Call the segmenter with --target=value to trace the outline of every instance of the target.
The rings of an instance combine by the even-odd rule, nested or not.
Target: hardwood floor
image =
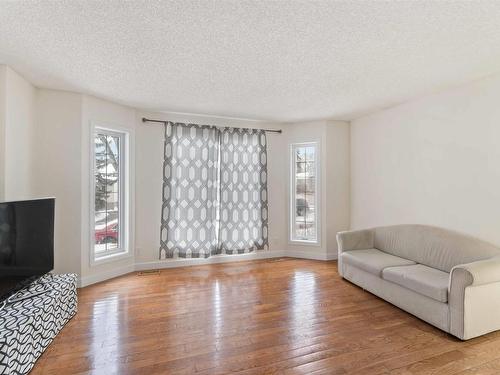
[[[375,374],[500,374],[500,332],[465,342],[461,342],[340,278],[336,269],[337,263],[285,258],[162,270],[159,274],[140,276],[134,273],[79,290],[79,313],[67,325],[40,359],[31,374],[204,374]]]

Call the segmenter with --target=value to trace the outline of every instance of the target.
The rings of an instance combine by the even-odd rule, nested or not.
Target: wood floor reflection
[[[39,360],[31,375],[48,374],[204,374],[422,374],[500,374],[500,333],[495,333],[463,343],[343,280],[337,275],[337,263],[285,258],[191,267],[165,270],[158,274],[139,276],[134,273],[79,290],[79,313],[67,325]]]

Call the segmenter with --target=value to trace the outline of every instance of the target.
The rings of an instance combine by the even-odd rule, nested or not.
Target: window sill
[[[322,244],[318,241],[300,240],[290,240],[288,241],[289,245],[306,246],[311,246],[320,247],[321,245]]]
[[[110,254],[104,255],[97,258],[93,257],[93,259],[91,259],[91,266],[95,266],[120,260],[126,259],[132,257],[132,254],[128,251],[120,251],[122,252],[117,252]]]

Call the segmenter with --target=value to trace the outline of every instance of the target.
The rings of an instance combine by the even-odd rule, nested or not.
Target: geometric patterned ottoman
[[[0,374],[16,375],[27,374],[33,367],[36,361],[63,327],[77,313],[77,294],[76,289],[77,275],[73,274],[54,275],[46,274],[25,288],[16,293],[8,299],[13,303],[8,303],[0,312]],[[43,294],[35,295],[43,291]]]

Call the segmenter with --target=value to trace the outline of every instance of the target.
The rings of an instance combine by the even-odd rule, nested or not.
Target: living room
[[[500,259],[499,209],[500,111],[500,3],[493,1],[416,2],[300,1],[30,1],[0,3],[0,374],[227,374],[321,374],[495,374],[500,373]]]

